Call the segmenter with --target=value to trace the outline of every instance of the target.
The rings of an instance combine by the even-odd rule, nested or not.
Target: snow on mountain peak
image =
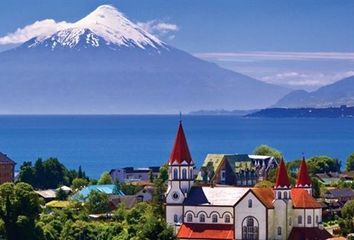
[[[132,22],[114,7],[110,5],[101,5],[96,9],[85,17],[74,23],[68,24],[60,30],[52,35],[48,36],[39,36],[27,47],[34,47],[40,45],[44,45],[53,49],[58,46],[67,46],[71,48],[75,47],[82,41],[93,47],[97,47],[101,44],[110,45],[129,46],[134,45],[140,48],[144,49],[147,47],[157,48],[164,45],[164,43],[154,36],[144,30],[136,24]]]

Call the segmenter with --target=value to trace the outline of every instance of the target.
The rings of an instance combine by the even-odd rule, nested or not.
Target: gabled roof
[[[268,208],[273,208],[274,193],[272,189],[270,188],[252,188],[251,190],[260,201]]]
[[[301,162],[299,173],[297,178],[296,187],[309,187],[313,184],[311,184],[311,180],[309,176],[306,162],[304,158],[303,159]]]
[[[288,238],[288,240],[297,240],[301,239],[308,240],[324,240],[332,237],[332,236],[327,230],[314,227],[308,228],[310,227],[293,227]]]
[[[276,182],[275,183],[274,188],[290,188],[290,183],[286,167],[283,158],[280,162],[278,169],[277,174]]]
[[[5,154],[1,152],[0,153],[0,164],[11,164],[15,165],[16,163]]]
[[[348,197],[353,198],[354,196],[354,191],[350,188],[344,188],[340,189],[334,188],[336,189],[331,189],[326,192],[325,195],[326,197],[339,198],[344,197]],[[331,196],[328,196],[329,195]]]
[[[321,204],[316,201],[316,199],[311,196],[305,189],[298,188],[294,188],[292,189],[291,190],[291,196],[294,209],[295,208],[307,209],[322,208]]]
[[[234,234],[233,225],[231,224],[182,224],[182,225],[179,230],[177,236],[178,239],[204,239],[223,240],[234,239]]]
[[[188,164],[192,164],[192,158],[190,153],[182,125],[182,123],[180,122],[178,130],[175,141],[169,160],[169,164],[171,164],[175,163],[182,164],[185,160]]]

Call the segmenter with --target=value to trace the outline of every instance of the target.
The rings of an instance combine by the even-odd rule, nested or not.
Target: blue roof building
[[[84,188],[78,192],[71,196],[72,201],[73,200],[84,201],[89,195],[92,191],[97,191],[102,192],[108,195],[113,195],[124,196],[125,194],[120,190],[118,190],[116,189],[114,184],[107,184],[103,185],[91,185]]]

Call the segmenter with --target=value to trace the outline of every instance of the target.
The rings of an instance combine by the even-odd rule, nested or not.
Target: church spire
[[[307,165],[305,159],[305,157],[304,156],[301,162],[299,173],[297,179],[296,186],[294,187],[311,187],[311,180],[308,173]]]
[[[283,158],[280,162],[277,173],[276,184],[275,182],[274,188],[290,188],[290,183],[289,178],[288,176],[286,167]]]
[[[170,165],[176,163],[181,165],[184,161],[189,164],[192,164],[192,159],[188,146],[181,121],[180,121],[178,130],[173,148],[169,159],[169,163]]]

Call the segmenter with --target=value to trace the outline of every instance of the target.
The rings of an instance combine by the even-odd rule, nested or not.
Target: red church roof
[[[303,157],[303,160],[301,162],[300,169],[297,180],[296,185],[296,187],[300,187],[311,186],[311,180],[309,176],[307,167],[305,159]]]
[[[219,240],[223,240],[234,239],[234,234],[233,225],[231,224],[225,225],[227,224],[183,224],[180,228],[178,232],[177,237],[179,239],[202,239]]]
[[[178,130],[173,148],[169,160],[169,164],[172,164],[176,162],[179,164],[180,164],[184,161],[185,161],[189,164],[193,163],[192,162],[192,159],[185,136],[184,131],[182,125],[182,123],[180,122]]]
[[[298,188],[294,188],[292,189],[291,190],[291,196],[294,208],[309,209],[317,209],[322,207],[320,203],[317,202],[315,198],[310,195],[305,189]]]
[[[278,167],[276,182],[275,183],[274,188],[289,188],[290,186],[290,182],[288,176],[286,167],[283,159],[282,159]]]

